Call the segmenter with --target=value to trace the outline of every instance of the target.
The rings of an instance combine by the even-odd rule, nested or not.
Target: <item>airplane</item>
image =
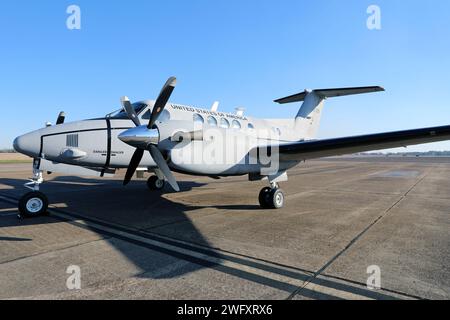
[[[210,110],[168,102],[176,84],[176,77],[170,77],[155,101],[146,100],[133,103],[126,97],[121,98],[122,108],[104,117],[65,123],[65,113],[60,113],[55,126],[47,122],[46,127],[17,137],[13,144],[15,150],[33,158],[33,177],[25,186],[32,190],[21,197],[18,206],[21,217],[34,217],[47,213],[48,199],[39,187],[44,182],[43,172],[98,177],[113,176],[118,169],[127,169],[123,183],[127,185],[135,174],[154,173],[147,181],[147,186],[152,190],[163,190],[166,181],[174,191],[181,191],[172,172],[211,177],[217,179],[228,176],[248,175],[250,181],[268,180],[268,185],[261,190],[258,198],[260,206],[265,209],[279,209],[284,206],[286,196],[278,184],[288,180],[287,171],[304,161],[312,159],[440,141],[450,140],[450,126],[443,126],[328,139],[316,139],[324,103],[327,98],[384,91],[380,86],[306,90],[274,101],[280,104],[303,102],[294,119],[260,119],[246,116],[241,108],[235,113],[220,112],[216,101]]]

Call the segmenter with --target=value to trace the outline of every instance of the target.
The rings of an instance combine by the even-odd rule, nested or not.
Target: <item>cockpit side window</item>
[[[149,120],[150,119],[151,111],[150,109],[148,110],[143,114],[141,118],[145,120]]]
[[[171,116],[169,111],[165,109],[165,110],[162,111],[157,120],[163,122],[170,120]],[[142,116],[141,118],[144,120],[149,120],[151,115],[151,111],[149,108]]]

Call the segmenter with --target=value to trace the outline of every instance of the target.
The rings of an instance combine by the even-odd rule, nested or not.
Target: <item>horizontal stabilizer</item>
[[[319,96],[323,98],[336,97],[348,95],[352,95],[375,92],[384,91],[384,88],[377,86],[372,86],[368,87],[360,87],[340,88],[324,89],[306,90],[300,93],[296,94],[286,97],[275,100],[274,102],[282,104],[304,101],[305,97],[310,93],[313,92]]]

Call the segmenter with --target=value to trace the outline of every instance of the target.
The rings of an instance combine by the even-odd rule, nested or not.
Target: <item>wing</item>
[[[354,153],[400,147],[405,147],[411,145],[448,140],[450,140],[450,126],[435,127],[383,133],[329,139],[295,142],[279,145],[279,152],[280,160],[302,160]]]

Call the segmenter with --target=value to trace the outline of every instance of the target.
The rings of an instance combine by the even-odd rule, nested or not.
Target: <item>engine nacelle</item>
[[[249,164],[252,165],[249,152],[256,144],[256,138],[249,136],[238,130],[213,127],[203,129],[202,140],[197,140],[183,141],[175,145],[172,149],[170,153],[171,166],[176,169],[193,173],[202,173],[208,175],[235,174],[242,174],[249,171]],[[259,171],[259,165],[255,162],[253,163],[255,171]]]

